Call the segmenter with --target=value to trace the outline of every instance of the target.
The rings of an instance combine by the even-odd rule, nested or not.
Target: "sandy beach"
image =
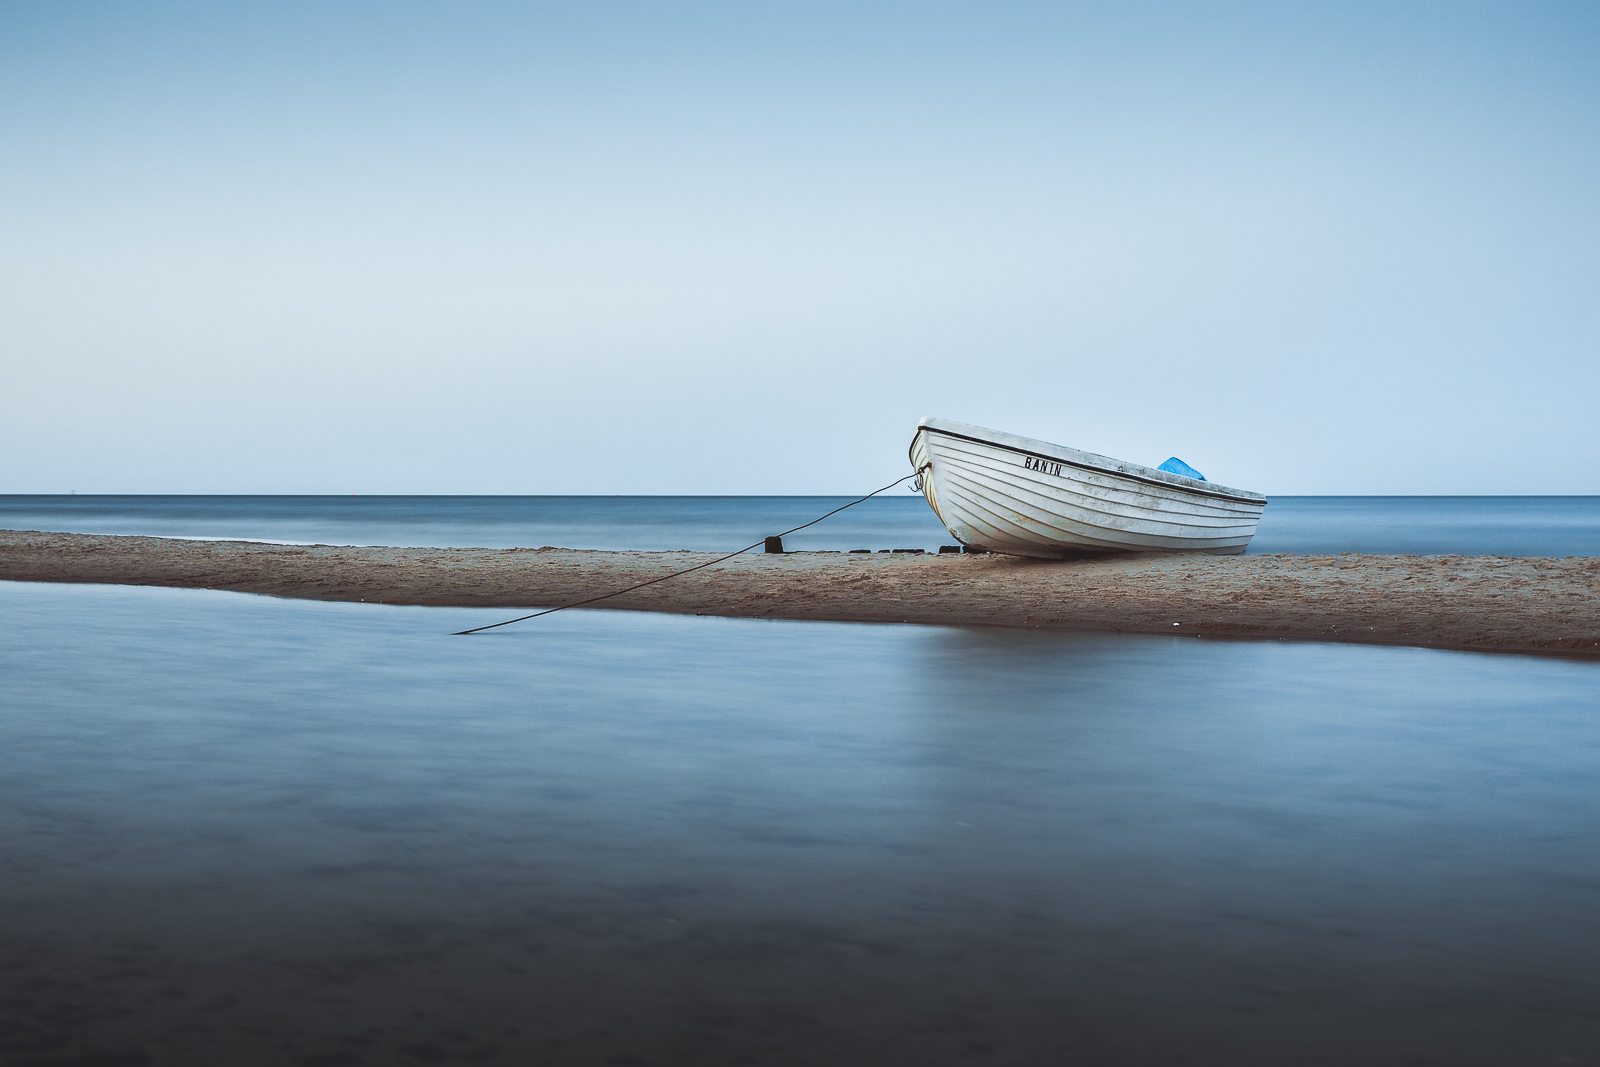
[[[999,556],[815,553],[751,554],[606,601],[599,607],[703,615],[1154,633],[1195,636],[1377,643],[1488,651],[1600,656],[1600,558],[1333,555],[1153,556],[1049,562]],[[0,535],[0,580],[123,584],[216,589],[309,599],[416,605],[539,608],[592,597],[716,557],[690,552],[612,552],[551,548],[505,549],[288,546],[248,542],[2,531]]]

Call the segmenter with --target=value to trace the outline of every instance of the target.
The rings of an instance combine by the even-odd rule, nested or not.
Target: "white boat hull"
[[[926,418],[919,426],[910,450],[912,465],[920,472],[922,492],[954,538],[967,546],[1015,555],[1054,558],[1086,552],[1162,552],[1241,553],[1252,539],[1267,501],[1263,496],[1066,447],[946,420]]]

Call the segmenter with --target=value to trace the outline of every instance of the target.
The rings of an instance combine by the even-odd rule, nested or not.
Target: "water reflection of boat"
[[[919,472],[922,493],[951,534],[965,545],[1016,555],[1055,558],[1080,552],[1179,551],[1227,554],[1241,553],[1252,538],[1267,501],[1258,493],[1216,485],[1175,459],[1153,468],[1028,438],[943,419],[927,418],[920,422],[910,448],[911,465]]]

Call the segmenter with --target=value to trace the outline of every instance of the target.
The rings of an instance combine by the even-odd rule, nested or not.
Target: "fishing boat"
[[[1215,484],[1175,458],[1155,468],[950,420],[927,418],[920,422],[910,447],[910,459],[928,503],[953,536],[967,547],[1022,556],[1056,558],[1087,552],[1190,552],[1224,554],[1242,553],[1254,535],[1267,501],[1261,494]]]

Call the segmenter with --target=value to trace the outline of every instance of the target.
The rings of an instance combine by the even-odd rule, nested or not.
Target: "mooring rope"
[[[766,537],[748,546],[708,561],[607,593],[545,609],[504,621],[455,632],[451,636],[470,635],[540,617],[560,611],[583,606],[605,600],[725,561],[764,545]],[[920,471],[902,477],[859,498],[837,507],[810,521],[774,535],[780,538],[807,528],[918,476]]]

